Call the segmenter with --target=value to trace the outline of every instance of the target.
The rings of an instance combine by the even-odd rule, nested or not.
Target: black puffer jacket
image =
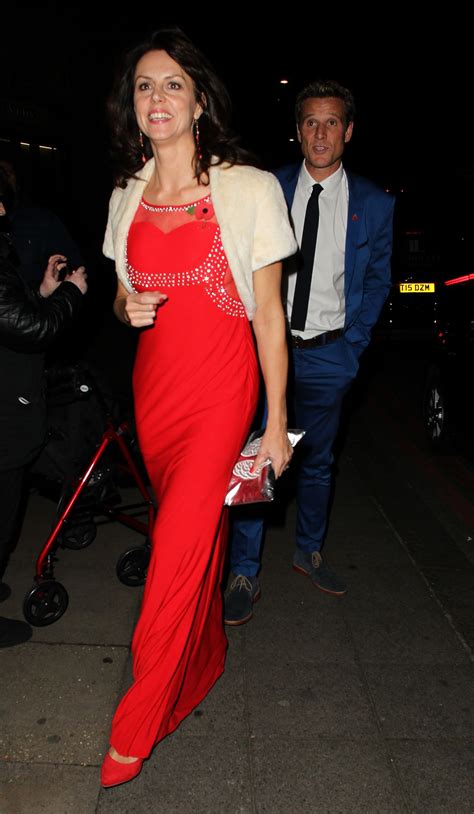
[[[51,296],[43,299],[26,284],[16,267],[10,245],[7,239],[0,233],[0,470],[6,470],[22,466],[33,458],[43,443],[46,427],[43,380],[44,351],[80,307],[83,295],[74,283],[64,282]]]

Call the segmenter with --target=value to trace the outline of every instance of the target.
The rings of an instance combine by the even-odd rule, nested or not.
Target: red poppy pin
[[[212,218],[214,214],[214,209],[211,203],[203,201],[196,205],[195,210],[195,215],[198,220],[205,219],[203,220],[208,220]]]
[[[352,217],[352,221],[355,222],[359,220],[358,216],[357,214],[353,214]]]

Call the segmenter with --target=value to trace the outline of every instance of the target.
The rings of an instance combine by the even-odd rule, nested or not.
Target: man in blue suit
[[[293,569],[310,577],[314,585],[324,592],[339,597],[346,593],[346,587],[321,556],[327,525],[334,443],[338,431],[343,399],[357,373],[360,356],[369,343],[372,331],[390,288],[390,265],[394,198],[369,181],[345,171],[342,164],[343,151],[353,135],[354,101],[351,92],[334,81],[315,81],[298,94],[296,105],[297,133],[304,159],[302,163],[285,167],[276,172],[286,198],[301,253],[296,262],[289,263],[285,297],[293,362],[296,423],[307,432],[301,444],[303,455],[297,491],[296,547],[293,559]],[[259,512],[252,517],[235,518],[231,550],[231,578],[225,604],[225,622],[231,625],[243,624],[251,618],[253,604],[260,595],[258,577],[263,529],[263,516]]]

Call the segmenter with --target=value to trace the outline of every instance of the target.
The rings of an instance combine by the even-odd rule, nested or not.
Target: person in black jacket
[[[12,204],[9,209],[9,217],[11,232],[11,240],[19,258],[21,275],[29,284],[38,287],[42,279],[45,266],[50,256],[59,253],[67,256],[71,268],[77,268],[83,264],[80,250],[64,224],[54,212],[43,206],[39,206],[25,199],[19,183],[15,167],[10,160],[0,159],[0,169],[5,175],[13,195]]]
[[[18,259],[8,234],[8,211],[11,204],[11,191],[5,174],[0,167],[0,375],[2,383],[0,390],[0,602],[9,597],[10,589],[1,579],[5,570],[17,525],[25,467],[32,461],[41,448],[46,432],[46,419],[43,380],[44,352],[60,331],[77,312],[87,288],[85,268],[81,267],[65,276],[62,282],[59,277],[66,264],[64,255],[54,255],[50,258],[38,291],[33,290],[25,281],[19,271]],[[10,646],[27,640],[31,635],[31,628],[25,623],[0,617],[0,647]]]

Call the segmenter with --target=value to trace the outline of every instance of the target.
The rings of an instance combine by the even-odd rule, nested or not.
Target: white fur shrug
[[[292,255],[298,248],[288,219],[287,208],[280,185],[273,175],[250,166],[211,165],[209,173],[211,197],[220,229],[222,242],[236,286],[249,319],[253,318],[256,306],[253,290],[253,271]],[[118,278],[129,292],[133,290],[128,279],[126,260],[126,245],[128,232],[141,198],[154,169],[153,157],[144,166],[135,177],[129,180],[125,189],[115,188],[110,199],[109,214],[103,247],[104,254],[115,261]]]

